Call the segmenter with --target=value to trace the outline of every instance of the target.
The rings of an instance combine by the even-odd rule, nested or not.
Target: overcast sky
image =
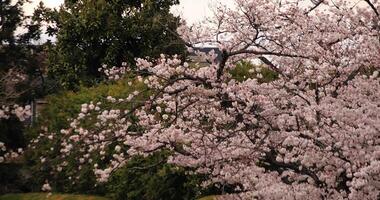
[[[212,15],[212,12],[210,8],[211,6],[217,4],[215,3],[220,3],[232,5],[233,0],[180,0],[180,5],[178,5],[172,8],[172,12],[177,15],[181,15],[186,21],[191,24],[195,22],[200,21],[206,17]],[[32,13],[34,8],[40,1],[41,0],[31,0],[32,3],[25,5],[25,10],[27,14],[31,14]],[[56,7],[60,5],[65,0],[43,0],[46,6],[51,7]]]

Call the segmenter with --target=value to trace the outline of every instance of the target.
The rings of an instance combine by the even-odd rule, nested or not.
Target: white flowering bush
[[[0,109],[0,124],[2,120],[9,120],[12,116],[16,118],[18,120],[22,122],[31,117],[32,113],[31,112],[31,107],[28,105],[24,107],[23,107],[16,104],[12,106],[2,106]],[[0,163],[4,163],[5,162],[14,160],[18,158],[22,155],[23,151],[23,149],[19,147],[17,148],[9,148],[5,142],[6,141],[1,139],[6,139],[6,135],[2,134],[0,134]],[[13,122],[13,126],[19,126],[21,125]],[[3,130],[4,132],[7,130]],[[21,141],[16,141],[19,142]]]
[[[19,145],[20,141],[9,141],[9,135],[13,135],[14,138],[18,131],[10,132],[6,132],[10,129],[17,129],[14,127],[18,127],[22,130],[22,122],[28,119],[32,116],[32,111],[30,105],[18,105],[17,103],[23,95],[25,95],[28,91],[28,89],[24,89],[22,86],[28,83],[28,76],[25,71],[20,69],[16,67],[12,67],[9,69],[4,69],[0,71],[0,129],[2,129],[0,132],[0,143],[2,147],[0,147],[0,163],[12,160],[16,158],[21,154],[22,150],[18,149],[17,144]],[[21,122],[21,123],[13,122],[14,118],[15,119]],[[29,83],[33,85],[35,83]]]
[[[92,171],[88,165],[83,167],[82,170],[78,170],[76,160],[68,159],[65,163],[67,168],[56,168],[60,173],[51,174],[53,167],[62,160],[53,160],[62,154],[60,151],[60,142],[64,132],[60,130],[70,125],[70,118],[83,117],[96,110],[99,110],[99,106],[110,106],[112,102],[129,96],[135,90],[131,88],[129,81],[119,81],[111,85],[103,84],[93,88],[82,88],[78,93],[70,92],[66,92],[62,94],[48,96],[45,100],[49,103],[39,114],[39,119],[35,125],[27,130],[26,134],[33,138],[28,148],[24,157],[28,166],[35,175],[32,180],[40,189],[45,180],[49,180],[51,187],[57,191],[64,192],[78,192],[87,193],[89,192],[102,193],[102,187],[95,187],[95,178]],[[96,122],[93,120],[84,121],[88,127],[94,127]],[[134,82],[134,86],[143,91],[142,84],[136,85]],[[129,106],[120,104],[121,109]],[[54,135],[46,134],[49,132],[55,132]],[[93,155],[95,160],[98,155]],[[89,102],[93,100],[96,102]]]

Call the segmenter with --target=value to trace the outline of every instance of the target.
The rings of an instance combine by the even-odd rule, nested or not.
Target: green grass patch
[[[215,196],[207,196],[205,197],[198,199],[200,200],[215,200]]]
[[[265,66],[257,65],[252,64],[250,61],[242,61],[238,63],[237,63],[236,67],[228,72],[232,75],[232,78],[240,82],[242,82],[248,79],[248,78],[253,79],[257,79],[259,83],[268,83],[278,79],[278,74],[274,71]]]
[[[80,195],[59,194],[53,194],[49,196],[48,195],[47,193],[29,193],[25,194],[8,194],[1,196],[0,195],[0,200],[108,200],[107,198],[94,196]]]

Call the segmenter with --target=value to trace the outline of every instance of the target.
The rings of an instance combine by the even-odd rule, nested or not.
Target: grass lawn
[[[47,194],[48,193],[30,193],[26,194],[9,194],[1,196],[0,195],[0,200],[108,200],[107,198],[94,196],[80,195],[59,194],[54,194],[48,197]]]

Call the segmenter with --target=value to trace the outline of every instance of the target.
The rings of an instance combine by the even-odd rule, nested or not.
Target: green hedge
[[[164,163],[170,153],[166,152],[159,152],[146,158],[140,157],[135,157],[124,167],[116,172],[111,178],[108,187],[109,196],[113,199],[124,200],[126,199],[131,200],[186,200],[195,199],[201,195],[201,189],[199,185],[203,177],[194,175],[187,175],[187,170],[183,168]]]

